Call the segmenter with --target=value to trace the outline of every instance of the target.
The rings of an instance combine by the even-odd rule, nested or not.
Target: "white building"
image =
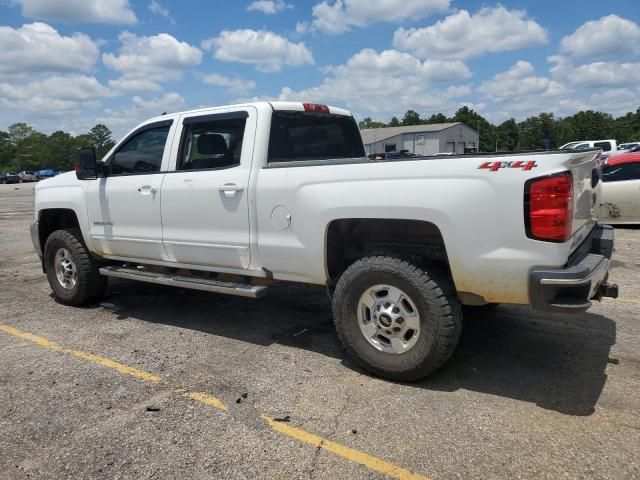
[[[390,152],[397,152],[404,150],[420,155],[431,155],[444,152],[460,154],[466,151],[477,151],[479,143],[479,133],[475,130],[460,122],[379,128],[360,130],[367,154]]]

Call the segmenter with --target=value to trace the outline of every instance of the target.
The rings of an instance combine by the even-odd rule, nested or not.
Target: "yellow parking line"
[[[64,352],[69,353],[79,358],[90,361],[95,363],[115,370],[122,374],[127,375],[146,381],[154,383],[161,383],[162,379],[155,375],[123,364],[115,361],[86,352],[75,350],[69,350],[65,349]]]
[[[399,480],[429,480],[429,478],[414,473],[408,470],[365,453],[326,439],[306,431],[275,420],[266,416],[261,416],[272,430],[288,436],[300,442],[325,450],[350,461],[364,466],[374,471]],[[166,383],[163,379],[155,375],[91,353],[65,348],[58,344],[43,337],[19,330],[14,327],[4,324],[0,324],[0,331],[19,338],[30,341],[44,348],[72,355],[78,358],[89,361],[141,380],[153,383]],[[217,409],[228,412],[228,408],[222,401],[211,395],[201,392],[190,391],[179,388],[174,390],[185,397]]]
[[[183,394],[183,396],[224,411],[228,411],[228,407],[218,399],[210,395],[199,392],[195,392],[185,391],[183,392],[178,392]]]
[[[428,480],[428,478],[414,473],[408,470],[395,465],[362,452],[331,441],[301,429],[290,426],[282,422],[278,422],[271,418],[264,416],[262,417],[273,430],[282,433],[299,441],[326,450],[351,461],[365,466],[374,471],[399,480]]]
[[[154,383],[158,383],[163,382],[161,378],[157,376],[112,360],[89,353],[76,350],[67,349],[43,337],[37,336],[27,332],[23,332],[13,327],[4,324],[0,324],[0,330],[11,335],[30,341],[42,347],[53,350],[69,354],[115,370],[123,374],[132,376],[141,380],[148,381]]]

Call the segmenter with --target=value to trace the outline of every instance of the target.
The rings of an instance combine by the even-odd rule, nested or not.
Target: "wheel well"
[[[347,267],[357,260],[367,256],[382,254],[387,255],[391,254],[403,257],[417,257],[444,264],[448,268],[448,259],[442,234],[436,225],[427,221],[394,219],[342,219],[333,221],[328,225],[326,244],[326,268],[330,279],[330,283],[334,284]]]
[[[78,219],[75,212],[70,209],[47,209],[39,211],[39,223],[38,225],[40,245],[43,251],[47,238],[55,231],[61,229],[79,227]]]

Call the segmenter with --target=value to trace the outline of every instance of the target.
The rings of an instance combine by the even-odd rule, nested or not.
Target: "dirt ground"
[[[573,315],[538,314],[525,307],[501,306],[489,313],[467,312],[462,342],[454,357],[438,373],[420,383],[398,384],[370,377],[355,367],[342,350],[333,329],[328,301],[322,289],[282,285],[261,301],[113,280],[103,303],[87,308],[71,308],[55,303],[30,241],[27,225],[32,221],[33,185],[0,185],[0,478],[168,479],[207,478],[320,478],[343,479],[387,478],[594,478],[629,479],[640,477],[640,230],[616,228],[616,254],[610,281],[620,284],[620,299],[595,304],[588,313]]]

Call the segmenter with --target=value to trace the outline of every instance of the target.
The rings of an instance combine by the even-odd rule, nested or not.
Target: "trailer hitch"
[[[604,282],[599,285],[595,298],[600,301],[603,297],[618,298],[619,289],[617,284],[611,284]]]

